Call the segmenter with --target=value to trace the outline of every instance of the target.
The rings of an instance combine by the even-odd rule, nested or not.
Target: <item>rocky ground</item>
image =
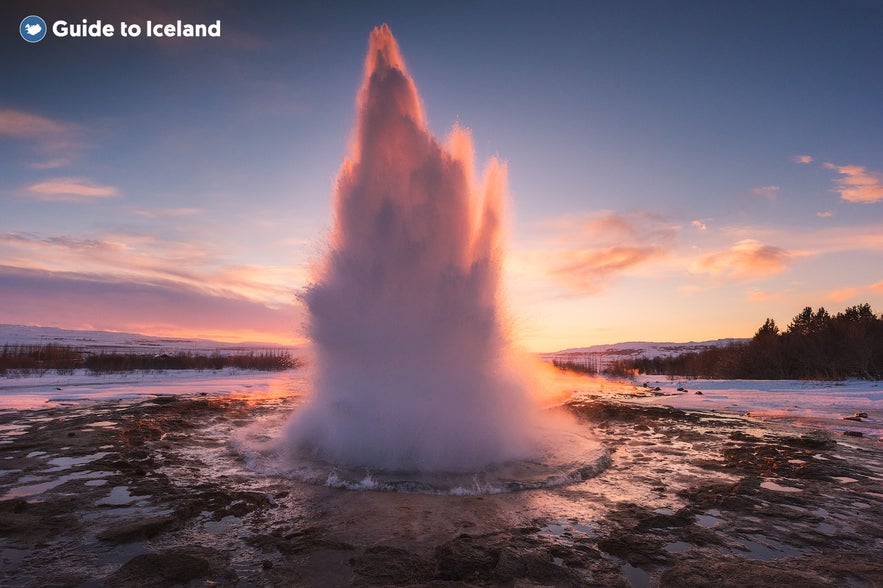
[[[883,443],[721,415],[633,405],[622,399],[590,400],[570,406],[593,427],[610,452],[610,466],[595,478],[566,487],[483,496],[441,496],[341,490],[253,474],[226,441],[231,432],[263,419],[283,418],[292,408],[292,398],[251,400],[247,397],[198,396],[104,403],[78,403],[51,409],[0,413],[0,586],[410,586],[767,586],[883,586]]]

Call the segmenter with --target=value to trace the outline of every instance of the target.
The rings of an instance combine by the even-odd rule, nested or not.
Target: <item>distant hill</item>
[[[601,369],[610,361],[639,358],[670,357],[690,352],[698,352],[713,347],[724,347],[734,343],[747,342],[749,339],[733,338],[727,338],[698,342],[625,342],[567,349],[551,353],[542,354],[542,358],[547,361],[557,360],[581,362],[591,358]]]
[[[208,351],[230,352],[241,350],[281,348],[278,344],[254,342],[242,343],[221,342],[205,339],[157,337],[131,333],[84,330],[74,330],[44,327],[4,324],[0,324],[0,346],[5,344],[16,345],[38,345],[55,344],[83,348],[90,351],[117,351],[154,353],[176,351]]]

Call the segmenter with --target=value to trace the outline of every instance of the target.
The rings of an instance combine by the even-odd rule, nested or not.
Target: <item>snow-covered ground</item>
[[[834,382],[783,380],[727,380],[687,379],[673,380],[663,376],[638,378],[634,384],[611,383],[599,378],[586,378],[585,388],[579,387],[578,396],[614,395],[627,402],[649,405],[669,406],[677,409],[711,411],[727,414],[744,415],[767,420],[779,420],[836,431],[853,431],[877,438],[883,437],[883,383],[873,381],[853,380]],[[868,415],[857,420],[844,420],[844,417],[855,417],[856,413]]]
[[[181,351],[198,352],[232,352],[255,349],[280,348],[278,344],[254,342],[242,343],[221,342],[207,339],[159,337],[131,333],[103,331],[60,329],[56,328],[6,324],[0,324],[0,345],[42,345],[53,344],[70,346],[90,351],[114,351],[140,353],[157,353]]]
[[[247,394],[253,396],[271,395],[276,396],[303,393],[306,389],[303,370],[291,370],[280,372],[249,371],[229,369],[215,371],[181,370],[171,370],[159,372],[135,372],[120,374],[93,375],[84,370],[76,370],[73,374],[63,375],[48,373],[42,376],[12,377],[0,377],[0,410],[18,410],[33,409],[71,402],[86,401],[102,401],[162,395],[207,394]]]
[[[872,437],[883,438],[883,383],[855,380],[839,382],[723,380],[673,380],[664,376],[639,377],[634,384],[612,382],[603,378],[571,375],[558,372],[546,384],[565,393],[556,395],[560,401],[576,389],[576,395],[612,397],[627,402],[724,413],[787,421],[837,431],[856,431]],[[211,394],[303,394],[308,390],[308,370],[302,369],[283,372],[248,372],[227,369],[216,371],[177,370],[101,375],[90,374],[85,370],[77,370],[68,376],[51,373],[42,376],[0,377],[0,410],[43,408],[49,405],[81,400],[109,400],[144,396],[204,393]],[[110,348],[149,352],[181,350],[241,349],[250,347],[204,340],[156,338],[133,334],[68,330],[0,324],[0,343],[23,344],[55,343],[93,348]],[[649,356],[669,354],[715,345],[725,345],[733,340],[718,340],[696,343],[656,343],[636,342],[561,351],[554,355],[563,358],[596,353],[619,357],[640,355]],[[295,351],[295,356],[309,358],[310,350],[306,347]],[[843,420],[856,414],[868,413],[859,420]]]
[[[663,377],[650,377],[637,380],[634,384],[614,382],[598,377],[562,375],[553,385],[573,393],[578,398],[614,398],[624,402],[712,412],[788,422],[835,431],[856,431],[870,437],[883,438],[883,383],[855,380],[838,382],[722,380],[673,380]],[[136,372],[125,374],[94,375],[79,369],[73,374],[0,378],[0,410],[32,409],[79,401],[101,401],[160,395],[207,394],[289,395],[306,393],[308,389],[308,369],[279,372],[254,372],[226,369],[217,371],[173,370],[162,372]],[[843,420],[856,414],[867,413],[859,420]]]
[[[666,358],[688,353],[696,353],[715,347],[726,347],[734,344],[749,341],[746,339],[727,338],[696,342],[647,342],[639,341],[597,345],[587,347],[571,348],[550,353],[546,353],[539,355],[543,360],[549,362],[557,361],[570,362],[594,367],[598,371],[602,370],[612,362],[642,358],[653,358],[657,357]]]

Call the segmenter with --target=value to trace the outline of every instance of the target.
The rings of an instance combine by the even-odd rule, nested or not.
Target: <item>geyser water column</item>
[[[505,168],[495,159],[490,161],[480,184],[473,179],[472,145],[468,131],[454,126],[445,146],[428,131],[418,95],[389,27],[384,24],[371,33],[363,83],[358,95],[358,125],[349,151],[340,171],[334,197],[334,223],[328,250],[303,298],[309,311],[309,333],[316,350],[314,387],[307,405],[296,413],[287,430],[289,443],[331,463],[385,470],[464,471],[530,454],[532,423],[537,412],[510,361],[506,329],[499,302],[500,244]]]

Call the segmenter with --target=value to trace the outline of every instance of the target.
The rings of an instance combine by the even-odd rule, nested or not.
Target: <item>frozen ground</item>
[[[297,371],[273,374],[150,373],[139,379],[71,377],[60,391],[42,384],[4,397],[27,396],[41,408],[0,412],[0,585],[14,587],[66,586],[143,588],[151,586],[554,586],[595,587],[714,586],[721,588],[800,585],[804,588],[883,585],[883,532],[878,514],[883,506],[883,444],[867,435],[858,439],[774,419],[727,415],[751,408],[777,409],[788,402],[770,403],[766,396],[792,401],[808,390],[832,415],[852,404],[832,404],[830,391],[807,384],[785,385],[783,393],[731,381],[718,392],[706,384],[704,394],[677,393],[678,382],[659,381],[659,390],[584,378],[559,377],[554,383],[577,394],[569,406],[610,455],[609,464],[593,477],[571,485],[508,493],[466,496],[344,490],[255,469],[231,441],[256,435],[274,437],[300,405],[306,382]],[[873,384],[830,386],[831,391],[850,391],[857,404]],[[659,404],[702,402],[717,402],[700,411],[671,409]]]
[[[883,386],[874,381],[851,380],[842,382],[732,380],[672,380],[662,376],[640,378],[633,384],[579,376],[562,378],[553,384],[580,398],[604,397],[643,405],[666,406],[684,410],[698,410],[787,422],[839,432],[852,431],[876,438],[883,438]],[[100,401],[164,395],[200,394],[231,394],[276,395],[285,390],[303,393],[307,390],[306,371],[293,371],[277,373],[249,372],[226,369],[215,371],[190,370],[100,375],[92,375],[82,369],[63,376],[52,372],[42,376],[12,377],[0,378],[0,410],[36,409],[79,400]],[[844,420],[844,416],[855,418],[856,413],[868,415],[857,420]]]
[[[876,438],[883,438],[883,387],[877,381],[850,380],[842,382],[831,382],[780,380],[771,381],[753,380],[673,380],[663,376],[648,376],[636,380],[636,385],[608,383],[604,385],[577,387],[579,396],[613,396],[627,402],[645,405],[666,406],[684,410],[697,410],[747,416],[754,418],[787,422],[839,432],[852,431]],[[586,383],[602,381],[585,377]],[[857,413],[867,417],[855,417]]]
[[[44,408],[81,401],[105,401],[157,396],[203,394],[210,395],[248,394],[259,398],[269,394],[275,396],[297,390],[304,391],[302,374],[296,371],[276,372],[245,371],[230,368],[216,371],[176,370],[98,375],[89,374],[86,370],[77,370],[72,374],[59,374],[52,372],[39,376],[11,377],[0,377],[0,411]]]

